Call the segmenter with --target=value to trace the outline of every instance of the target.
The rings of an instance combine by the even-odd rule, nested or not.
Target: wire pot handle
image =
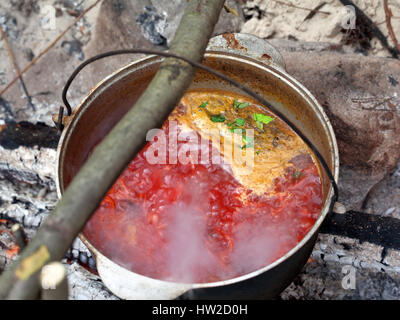
[[[147,54],[178,59],[186,62],[194,67],[210,73],[220,78],[238,88],[253,98],[259,101],[263,105],[267,107],[280,118],[301,138],[317,157],[327,174],[333,188],[334,194],[331,200],[329,211],[332,211],[334,205],[338,200],[339,196],[339,192],[337,184],[331,171],[325,160],[321,154],[311,141],[302,133],[300,129],[283,114],[263,98],[244,85],[234,80],[220,72],[213,69],[203,64],[191,60],[185,57],[164,51],[141,49],[123,49],[106,52],[96,55],[88,59],[78,66],[68,79],[62,91],[62,99],[67,111],[69,117],[72,113],[72,109],[67,98],[67,93],[73,81],[81,70],[90,63],[108,57],[123,54]],[[58,129],[63,130],[62,120],[65,108],[61,106],[59,112],[57,124]]]

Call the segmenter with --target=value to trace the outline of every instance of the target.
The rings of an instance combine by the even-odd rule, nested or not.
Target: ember
[[[13,260],[16,257],[20,250],[20,248],[17,244],[17,241],[11,230],[14,223],[9,220],[5,219],[0,219],[0,272],[6,267],[6,264]]]

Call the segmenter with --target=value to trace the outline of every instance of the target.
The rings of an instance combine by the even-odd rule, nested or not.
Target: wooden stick
[[[145,91],[133,107],[119,122],[96,148],[69,186],[53,211],[43,223],[35,236],[20,256],[0,278],[0,299],[34,299],[38,294],[38,273],[45,263],[62,259],[71,244],[92,214],[108,190],[126,166],[143,147],[148,130],[160,127],[177,104],[192,81],[195,70],[189,63],[173,58],[167,58],[162,63],[158,71]],[[197,62],[201,62],[207,45],[225,0],[189,0],[169,51]]]
[[[72,23],[62,32],[58,35],[56,39],[37,56],[20,72],[19,72],[17,76],[0,91],[0,96],[2,96],[20,77],[27,71],[42,57],[52,48],[56,45],[59,40],[82,18],[102,0],[97,0],[97,1],[86,9],[75,19],[73,23]]]
[[[385,19],[388,31],[391,38],[398,52],[399,55],[400,53],[400,46],[398,42],[395,34],[393,30],[393,28],[391,24],[392,13],[388,5],[388,0],[383,0],[384,9],[385,13]]]
[[[17,75],[20,75],[20,70],[17,63],[14,55],[8,41],[6,34],[0,24],[0,32],[3,38],[5,44],[7,48],[9,55],[14,67],[15,71]],[[28,105],[34,110],[35,110],[34,105],[33,105],[31,96],[29,94],[22,76],[20,76],[20,80],[22,88],[23,91],[27,99]]]
[[[65,268],[62,263],[58,262],[53,262],[44,266],[41,271],[40,275],[41,297],[42,300],[68,300],[68,294],[69,290],[68,288],[67,273]]]

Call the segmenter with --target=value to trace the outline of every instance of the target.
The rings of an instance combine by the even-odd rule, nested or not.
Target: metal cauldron
[[[337,181],[339,170],[339,161],[337,143],[328,118],[320,105],[307,89],[286,73],[283,60],[278,51],[265,41],[254,36],[245,34],[226,34],[211,38],[203,63],[245,84],[272,104],[299,128],[317,148],[327,163]],[[324,204],[319,217],[312,229],[292,250],[271,264],[251,273],[233,279],[217,282],[196,284],[176,283],[152,279],[132,272],[112,261],[100,252],[81,234],[80,238],[88,247],[96,259],[98,272],[105,285],[117,296],[124,299],[170,299],[179,298],[229,299],[270,298],[274,297],[287,287],[303,267],[310,255],[316,240],[319,227],[328,213],[330,203],[334,193],[325,171],[321,169]],[[59,198],[87,158],[89,153],[93,148],[134,104],[145,89],[160,65],[162,58],[155,56],[149,56],[124,67],[97,84],[74,111],[62,133],[57,152],[57,190]],[[198,71],[190,88],[219,88],[234,91],[238,90],[205,71]]]

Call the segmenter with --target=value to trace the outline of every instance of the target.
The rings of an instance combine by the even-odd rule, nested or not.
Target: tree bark
[[[38,276],[41,269],[45,264],[62,259],[73,241],[97,207],[106,193],[126,166],[143,147],[147,131],[161,126],[189,86],[193,78],[195,69],[185,62],[172,58],[167,58],[162,63],[159,70],[146,90],[133,107],[120,121],[97,147],[71,183],[56,207],[39,229],[35,236],[21,255],[0,278],[0,299],[34,299],[38,297],[39,291],[39,281]],[[186,57],[197,62],[201,61],[207,45],[225,0],[190,0],[188,3],[170,48],[170,52]]]

